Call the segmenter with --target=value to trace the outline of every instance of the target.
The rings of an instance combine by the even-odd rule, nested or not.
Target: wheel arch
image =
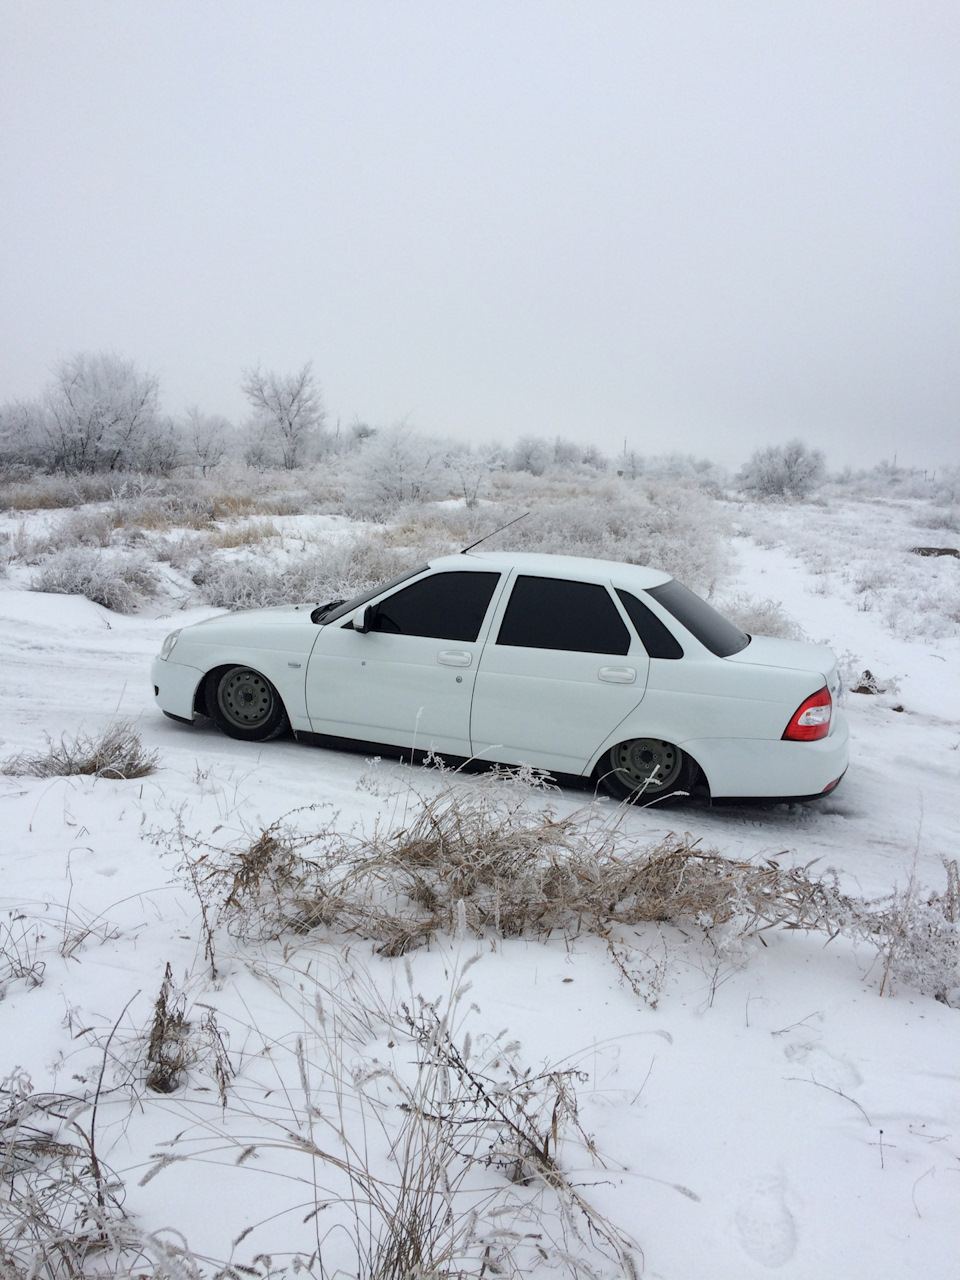
[[[203,673],[194,692],[193,710],[195,714],[211,715],[207,700],[211,675],[220,675],[235,667],[249,668],[263,675],[275,688],[293,729],[309,729],[306,711],[305,682],[307,659],[297,659],[286,653],[276,653],[266,650],[239,649],[230,651],[230,658],[217,657],[217,661],[203,668]]]
[[[682,744],[677,742],[669,733],[649,732],[626,733],[622,735],[615,734],[604,746],[593,762],[589,772],[591,778],[598,779],[605,766],[610,751],[620,745],[643,739],[653,739],[669,743],[678,748],[693,767],[694,775],[693,786],[704,790],[709,798],[712,794],[709,778],[699,759]]]

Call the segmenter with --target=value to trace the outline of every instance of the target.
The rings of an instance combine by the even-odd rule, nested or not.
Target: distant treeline
[[[471,445],[428,436],[405,424],[379,428],[356,420],[347,429],[329,427],[320,387],[309,363],[293,373],[247,369],[239,383],[251,409],[242,424],[192,407],[178,417],[161,412],[159,380],[124,357],[110,353],[80,354],[60,360],[39,398],[0,404],[0,467],[63,475],[140,474],[166,476],[185,469],[205,475],[228,463],[268,470],[292,471],[321,465],[341,470],[353,486],[377,494],[383,507],[456,495],[474,506],[496,472],[684,480],[716,493],[733,490],[758,498],[802,498],[814,492],[827,478],[824,455],[796,440],[758,450],[734,476],[710,460],[681,454],[649,455],[627,449],[611,458],[592,445],[525,435],[508,445]],[[838,478],[852,484],[872,476],[879,487],[910,487],[921,475],[884,464],[870,472],[848,472]]]

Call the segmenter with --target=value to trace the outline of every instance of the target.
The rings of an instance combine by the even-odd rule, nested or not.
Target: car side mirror
[[[363,609],[362,621],[360,625],[354,624],[354,629],[362,634],[366,634],[372,630],[376,619],[378,610],[376,605],[368,605]]]

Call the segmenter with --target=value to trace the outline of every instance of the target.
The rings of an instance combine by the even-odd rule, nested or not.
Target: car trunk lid
[[[749,645],[735,654],[729,655],[723,661],[740,664],[815,672],[820,673],[829,684],[836,670],[836,657],[828,646],[799,641],[761,636],[752,636]]]

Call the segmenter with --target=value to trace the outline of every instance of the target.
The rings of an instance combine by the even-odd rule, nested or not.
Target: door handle
[[[622,684],[633,684],[636,679],[636,668],[626,667],[604,666],[600,668],[598,674],[599,679],[606,682]]]
[[[447,650],[438,652],[437,661],[442,664],[458,667],[469,667],[472,662],[472,653],[469,651]]]

